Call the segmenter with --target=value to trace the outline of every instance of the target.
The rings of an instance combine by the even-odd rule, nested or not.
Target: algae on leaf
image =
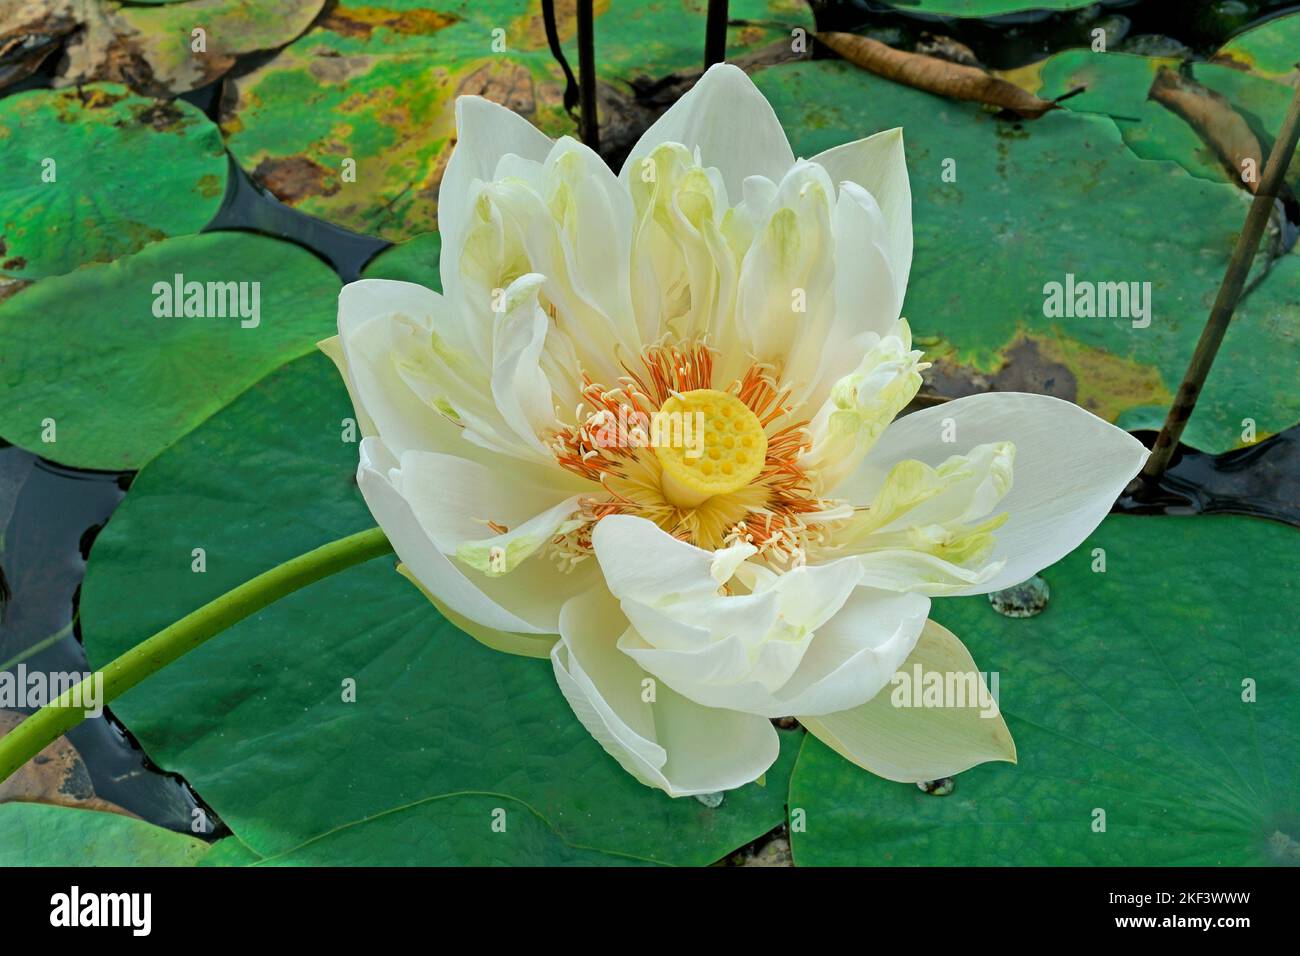
[[[30,281],[69,272],[83,264],[116,260],[160,239],[197,232],[215,215],[224,195],[229,164],[217,128],[198,109],[182,101],[161,101],[139,96],[116,84],[93,84],[76,89],[28,91],[0,98],[0,167],[6,172],[0,184],[0,276]]]

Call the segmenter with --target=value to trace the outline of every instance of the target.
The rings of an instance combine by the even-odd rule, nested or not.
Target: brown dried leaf
[[[1263,164],[1262,150],[1258,140],[1244,119],[1224,96],[1167,67],[1160,67],[1147,96],[1183,118],[1212,150],[1231,175],[1232,179],[1253,194],[1257,191]],[[1243,175],[1248,162],[1254,175],[1243,181]]]
[[[65,38],[77,29],[78,21],[70,5],[64,2],[52,3],[45,0],[0,0],[0,88],[20,81],[33,73],[50,54],[59,49]]]
[[[0,802],[31,802],[116,813],[133,817],[137,815],[96,795],[87,769],[79,753],[65,736],[61,736],[6,780],[0,782]],[[0,739],[24,720],[26,715],[11,710],[0,710]]]
[[[145,95],[166,97],[194,90],[218,79],[235,65],[238,56],[282,47],[303,33],[322,10],[326,0],[190,0],[184,3],[138,6],[102,0],[0,0],[0,88],[18,81],[33,72],[48,55],[61,47],[63,53],[53,82],[56,87],[102,81],[120,82]]]
[[[816,34],[819,41],[851,63],[887,79],[942,96],[981,103],[1011,111],[1026,119],[1033,119],[1058,106],[1017,86],[974,67],[950,62],[922,54],[900,51],[867,37],[847,33],[829,32]]]

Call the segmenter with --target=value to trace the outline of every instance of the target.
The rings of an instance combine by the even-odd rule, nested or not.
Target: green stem
[[[85,717],[84,702],[94,700],[105,705],[215,635],[284,596],[329,575],[393,550],[382,530],[375,528],[338,539],[283,563],[220,596],[138,644],[102,669],[102,699],[94,698],[94,674],[30,716],[0,740],[0,783]]]
[[[11,670],[21,663],[37,655],[46,649],[58,643],[73,633],[77,618],[74,614],[73,620],[52,634],[22,651],[8,660],[0,664],[0,672]]]

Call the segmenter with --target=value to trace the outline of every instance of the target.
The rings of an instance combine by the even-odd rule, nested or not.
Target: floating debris
[[[915,785],[923,792],[935,796],[946,796],[952,793],[955,788],[955,780],[951,777],[944,777],[937,780],[919,782]]]
[[[1050,597],[1050,590],[1048,584],[1041,576],[1036,575],[1027,580],[1004,590],[992,592],[988,595],[990,603],[997,612],[1005,616],[1015,618],[1025,618],[1035,616],[1046,607]]]

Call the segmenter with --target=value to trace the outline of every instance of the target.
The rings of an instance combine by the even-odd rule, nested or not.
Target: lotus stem
[[[577,27],[579,66],[579,91],[581,114],[581,130],[583,142],[594,151],[599,152],[599,135],[596,100],[596,74],[595,65],[593,0],[579,0],[577,7]]]
[[[158,671],[221,632],[286,595],[337,572],[392,551],[392,547],[381,529],[373,528],[328,543],[278,565],[218,597],[131,648],[102,669],[102,697],[92,698],[94,674],[40,709],[0,739],[0,784],[53,741],[86,718],[83,703],[90,698],[106,705]]]
[[[1140,477],[1148,484],[1154,484],[1165,472],[1193,410],[1239,300],[1242,289],[1292,156],[1300,139],[1300,89],[1297,89],[1284,122],[1267,160],[1261,179],[1210,314],[1174,400]]]
[[[706,28],[705,60],[704,65],[706,70],[713,65],[725,61],[728,17],[728,0],[709,0],[707,11]]]

